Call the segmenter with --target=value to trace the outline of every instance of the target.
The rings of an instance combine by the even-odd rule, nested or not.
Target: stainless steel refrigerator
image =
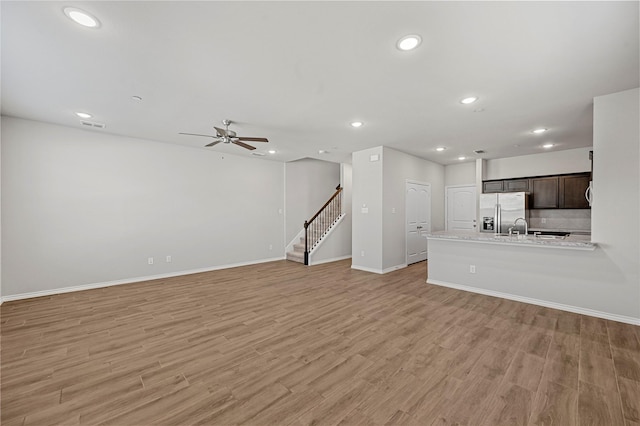
[[[517,225],[514,225],[515,220],[519,218],[524,218],[527,222],[529,221],[528,198],[528,193],[524,192],[512,192],[510,193],[500,193],[480,194],[480,204],[479,202],[481,223],[480,232],[503,233],[507,233],[509,228],[517,229],[522,235],[525,231],[523,222],[519,220]]]

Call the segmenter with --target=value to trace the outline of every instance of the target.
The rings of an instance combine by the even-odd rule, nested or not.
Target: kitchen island
[[[597,244],[590,241],[590,235],[572,235],[565,238],[547,239],[529,235],[524,237],[460,231],[456,232],[436,232],[428,235],[428,283],[584,314],[628,322],[628,318],[608,314],[615,311],[616,296],[606,300],[599,296],[604,286],[612,293],[616,295],[618,283],[623,281],[623,277],[614,275],[611,260]]]
[[[453,240],[469,242],[474,242],[486,244],[495,244],[513,246],[530,246],[542,248],[584,250],[595,250],[596,246],[591,240],[590,235],[570,235],[566,237],[562,237],[525,235],[501,235],[490,233],[484,233],[469,231],[459,231],[455,232],[438,232],[430,234],[427,238],[430,240]]]

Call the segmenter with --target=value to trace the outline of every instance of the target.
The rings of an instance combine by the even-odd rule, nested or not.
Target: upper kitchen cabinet
[[[489,193],[504,192],[504,181],[502,180],[495,180],[493,181],[483,181],[483,193]]]
[[[504,192],[530,192],[530,179],[526,178],[524,179],[510,179],[504,181]]]
[[[517,179],[494,180],[488,181],[483,181],[483,193],[511,192],[529,192],[529,178],[519,178]]]
[[[550,177],[531,178],[531,190],[532,194],[531,199],[531,208],[536,209],[553,209],[559,207],[559,176],[554,176]]]
[[[591,179],[589,172],[575,174],[548,176],[532,177],[496,180],[483,181],[483,193],[522,192],[528,192],[531,194],[530,203],[530,208],[535,209],[585,209],[590,207],[585,195]]]
[[[559,176],[559,202],[560,208],[571,209],[583,209],[590,208],[585,193],[589,185],[590,177],[590,173],[585,173],[581,174]]]

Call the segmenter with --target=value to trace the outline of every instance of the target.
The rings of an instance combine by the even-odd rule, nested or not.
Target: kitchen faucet
[[[528,233],[528,224],[525,218],[520,217],[520,218],[515,219],[514,223],[514,227],[515,227],[518,221],[521,220],[524,222],[524,235],[526,236]]]

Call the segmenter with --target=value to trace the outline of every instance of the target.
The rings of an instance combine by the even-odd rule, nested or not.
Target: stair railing
[[[312,218],[304,222],[305,236],[304,265],[309,265],[309,253],[318,243],[328,230],[340,216],[342,212],[341,199],[340,195],[343,189],[339,184],[335,192],[331,197]]]

